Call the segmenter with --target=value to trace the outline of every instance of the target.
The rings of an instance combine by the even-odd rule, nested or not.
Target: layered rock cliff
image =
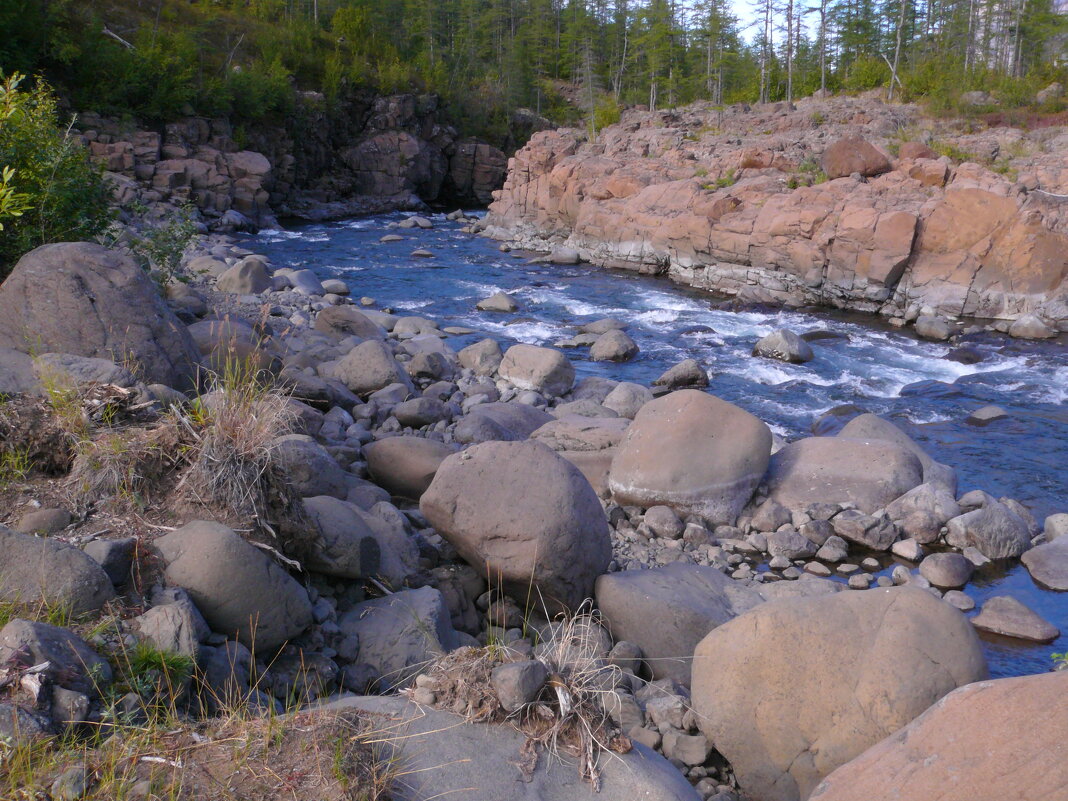
[[[423,208],[427,204],[486,205],[505,175],[505,155],[497,148],[473,138],[464,138],[447,121],[436,96],[399,95],[395,96],[355,95],[329,108],[321,96],[308,93],[283,124],[235,131],[227,120],[193,117],[177,120],[157,130],[136,130],[88,113],[79,119],[80,134],[91,155],[107,169],[120,203],[193,203],[216,230],[273,224],[276,215],[320,220],[409,208]]]
[[[837,98],[718,110],[703,104],[665,112],[631,111],[591,141],[581,130],[540,132],[510,160],[507,181],[496,195],[486,222],[487,235],[542,252],[565,246],[576,249],[584,260],[603,266],[666,274],[678,282],[742,300],[795,306],[814,304],[876,312],[903,323],[923,313],[1011,320],[1035,313],[1053,329],[1068,329],[1068,129],[1047,128],[1029,132],[1003,127],[972,134],[923,118],[916,107],[887,105],[872,99]],[[941,157],[917,138],[959,158]]]

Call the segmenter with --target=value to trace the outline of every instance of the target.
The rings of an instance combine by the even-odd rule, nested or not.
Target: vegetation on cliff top
[[[953,108],[966,90],[987,90],[1005,107],[1031,103],[1036,91],[1062,75],[1068,17],[1055,11],[1055,0],[953,0],[937,3],[914,0],[822,0],[818,3],[755,1],[745,27],[736,16],[746,5],[722,0],[223,0],[0,0],[0,68],[46,75],[75,108],[163,121],[190,112],[253,121],[288,112],[299,90],[323,92],[328,101],[352,89],[438,92],[466,131],[501,140],[511,110],[526,106],[560,122],[574,122],[581,111],[611,122],[614,104],[640,103],[662,108],[702,99],[720,103],[798,98],[819,89],[856,91],[893,85],[899,96],[930,99],[943,108]]]

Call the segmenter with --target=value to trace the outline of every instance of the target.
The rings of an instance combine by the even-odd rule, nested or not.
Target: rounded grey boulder
[[[156,540],[155,545],[166,565],[164,575],[168,583],[185,588],[214,631],[233,636],[249,648],[255,647],[261,653],[270,651],[302,633],[312,622],[312,605],[305,589],[266,553],[253,546],[222,524],[206,521],[194,521]]]
[[[365,446],[364,452],[371,478],[391,495],[418,500],[430,485],[436,472],[443,460],[455,452],[455,448],[440,442],[419,437],[401,436],[386,438]]]
[[[102,567],[93,559],[77,548],[59,541],[22,534],[0,525],[0,601],[30,605],[41,603],[65,608],[75,615],[96,611],[115,596],[114,587]]]
[[[780,329],[761,338],[755,345],[752,355],[798,364],[810,361],[815,357],[810,345],[793,332],[785,329]]]
[[[661,504],[669,506],[684,514],[699,514],[715,524],[732,524],[763,477],[769,461],[772,441],[771,433],[765,424],[744,410],[713,396],[697,390],[681,390],[645,404],[634,418],[619,446],[609,472],[609,487],[617,504],[647,507]]]
[[[530,597],[551,610],[574,609],[593,593],[594,580],[606,570],[612,554],[608,522],[594,490],[576,467],[539,442],[485,442],[444,459],[419,505],[422,513],[472,567],[485,572],[490,581],[503,581],[504,590],[518,600]]]
[[[923,481],[922,465],[914,454],[896,445],[885,442],[847,439],[840,437],[811,437],[788,444],[772,457],[767,479],[769,497],[789,509],[804,509],[815,502],[851,503],[866,515],[883,508]]]
[[[30,346],[40,353],[48,351],[136,363],[145,383],[161,383],[183,390],[192,388],[200,359],[197,349],[186,329],[163,300],[150,278],[131,258],[96,244],[80,242],[44,245],[24,255],[0,286],[0,346],[28,353]]]
[[[518,388],[559,396],[566,394],[572,387],[575,377],[574,367],[563,353],[554,349],[518,343],[507,350],[498,369],[499,376],[508,380]]]

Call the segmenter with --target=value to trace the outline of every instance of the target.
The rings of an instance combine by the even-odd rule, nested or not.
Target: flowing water
[[[810,434],[814,422],[835,406],[849,404],[894,420],[937,459],[957,469],[961,492],[976,488],[1022,501],[1041,523],[1047,514],[1068,509],[1068,349],[1058,344],[1024,342],[987,334],[968,340],[983,358],[970,366],[947,358],[953,346],[923,341],[868,317],[777,310],[736,312],[712,309],[713,299],[662,279],[589,267],[528,264],[530,254],[502,254],[494,242],[462,233],[459,225],[436,215],[433,230],[387,230],[387,224],[404,218],[401,214],[263,232],[245,242],[251,249],[267,254],[276,266],[313,269],[320,277],[345,279],[356,297],[367,295],[399,314],[426,315],[446,325],[476,328],[481,334],[449,338],[455,350],[490,334],[504,346],[516,342],[548,345],[572,337],[578,324],[609,316],[624,320],[642,352],[626,364],[590,362],[586,348],[568,350],[579,376],[596,375],[648,384],[671,365],[691,356],[703,364],[712,377],[709,391],[748,410],[788,439]],[[1004,639],[983,639],[993,676],[1018,675],[1050,669],[1050,653],[1068,651],[1068,595],[1038,589],[1021,565],[1006,570],[994,568],[978,573],[966,589],[979,606],[991,595],[1012,594],[1062,630],[1062,637],[1051,646],[1031,646]],[[779,327],[803,333],[823,329],[843,336],[812,342],[816,358],[805,365],[791,365],[750,356],[755,341]],[[475,303],[500,289],[514,296],[521,310],[505,315],[475,311]],[[988,404],[1000,405],[1010,416],[981,428],[965,423],[968,413]],[[403,242],[379,243],[385,233],[400,233]],[[434,252],[432,259],[410,256],[417,247]]]

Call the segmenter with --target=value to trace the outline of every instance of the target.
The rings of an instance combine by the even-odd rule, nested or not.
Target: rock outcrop
[[[960,686],[986,677],[986,666],[977,636],[963,614],[924,591],[910,586],[767,603],[716,628],[697,647],[693,668],[693,703],[702,731],[731,763],[742,789],[751,797],[767,801],[802,801],[826,775],[916,718],[941,697]],[[790,647],[783,647],[784,632]]]
[[[996,154],[1011,144],[1026,156],[1007,156],[997,163],[954,162],[918,148],[907,148],[900,159],[889,158],[894,133],[919,119],[919,110],[856,97],[713,110],[701,104],[673,111],[630,111],[591,142],[584,131],[566,129],[538,133],[511,160],[505,187],[496,194],[485,225],[489,236],[548,253],[566,245],[594,264],[669,275],[673,280],[745,301],[789,305],[817,304],[875,312],[907,323],[923,313],[1013,320],[1029,314],[1051,329],[1068,330],[1068,214],[1057,196],[1068,192],[1068,167],[1063,156],[1068,134],[1034,136],[1018,130],[1001,129],[955,142],[964,151],[970,147]],[[1020,173],[1016,183],[990,167]]]
[[[80,135],[92,158],[106,170],[119,202],[194,204],[216,231],[276,225],[275,213],[312,219],[326,219],[409,208],[422,208],[429,202],[485,205],[503,181],[507,158],[498,148],[474,138],[463,138],[447,120],[436,95],[381,96],[357,92],[330,108],[317,93],[303,93],[284,126],[260,126],[246,133],[248,141],[239,146],[229,121],[196,117],[178,119],[157,130],[136,130],[89,113],[79,116]]]
[[[905,797],[943,801],[972,801],[983,798],[1044,799],[1048,801],[1068,800],[1068,762],[1060,757],[1068,732],[1068,717],[1049,713],[1061,707],[1068,688],[1068,671],[973,683],[952,692],[911,723],[830,774],[810,797],[811,801],[896,801]]]

